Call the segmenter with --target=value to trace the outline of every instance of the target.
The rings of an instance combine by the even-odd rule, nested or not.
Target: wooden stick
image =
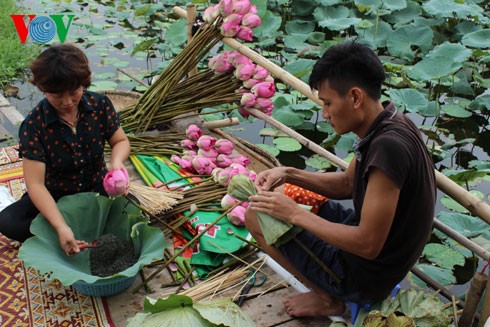
[[[139,83],[144,86],[149,87],[149,84],[145,83],[145,82],[139,79],[133,75],[120,68],[117,68],[115,69],[122,73],[126,75],[135,81]]]
[[[210,121],[206,121],[203,123],[203,127],[208,128],[206,129],[213,130],[219,128],[227,127],[231,126],[238,125],[240,124],[239,120],[236,116],[232,118],[228,118],[219,120]]]
[[[459,326],[458,321],[458,316],[457,301],[455,295],[453,294],[451,298],[453,311],[454,319],[454,323],[455,327],[457,327]]]
[[[273,75],[292,87],[322,107],[323,105],[322,101],[313,93],[308,85],[280,67],[262,56],[245,45],[232,38],[225,37],[221,41],[266,69]],[[440,190],[468,209],[472,214],[479,217],[490,224],[490,205],[483,200],[478,198],[440,172],[435,170],[437,184]],[[303,136],[276,120],[268,116],[256,109],[251,109],[250,112],[255,116],[265,121],[294,138],[311,150],[326,157],[330,161],[339,168],[346,169],[347,163]],[[172,10],[181,17],[186,18],[187,14],[185,10],[177,6]]]
[[[463,312],[458,323],[462,326],[472,326],[475,313],[477,309],[479,304],[486,285],[487,280],[487,276],[480,272],[476,272],[473,277],[468,291],[465,298],[466,302]],[[456,322],[456,316],[455,319]]]

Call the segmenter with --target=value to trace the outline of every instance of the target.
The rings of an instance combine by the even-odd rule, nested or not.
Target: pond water
[[[93,74],[94,90],[106,89],[129,90],[139,87],[139,84],[117,70],[122,69],[148,83],[153,72],[166,64],[167,59],[156,53],[139,52],[131,56],[134,47],[144,39],[148,32],[144,17],[128,16],[125,22],[118,21],[121,17],[114,13],[114,9],[104,5],[104,1],[84,1],[79,3],[46,1],[22,0],[18,5],[26,8],[25,12],[41,15],[64,12],[72,12],[76,17],[68,33],[67,42],[75,42],[84,49],[90,61]],[[7,99],[25,116],[42,98],[42,94],[33,86],[25,81],[19,81],[15,84],[19,89],[19,98],[11,97]],[[470,159],[489,160],[490,144],[485,143],[486,147],[480,145],[464,146],[456,158],[447,158],[437,164],[438,168],[454,166]],[[255,144],[270,142],[270,138],[261,137],[259,131],[266,126],[260,120],[254,123],[244,124],[230,128],[232,133]],[[486,122],[470,122],[468,127],[464,126],[452,126],[455,134],[463,134],[467,137],[477,137],[481,130],[488,135],[488,121]],[[279,160],[285,165],[293,165],[299,168],[307,168],[304,164],[304,157],[312,154],[307,151],[299,155],[281,154]],[[438,124],[438,121],[424,121],[422,117],[415,114],[408,115],[419,125],[429,126]],[[487,196],[490,192],[490,185],[488,181],[473,187]],[[448,211],[440,203],[443,194],[439,192],[436,211]],[[318,142],[323,141],[325,134],[308,135],[308,137]],[[347,154],[339,150],[336,154],[341,158]],[[351,206],[351,201],[343,201],[344,205]],[[17,130],[10,130],[10,134],[17,135]],[[444,124],[451,128],[451,122],[445,122]],[[130,24],[134,28],[127,28]]]

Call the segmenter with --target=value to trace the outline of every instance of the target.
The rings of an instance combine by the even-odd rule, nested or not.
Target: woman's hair
[[[318,89],[324,81],[328,81],[330,88],[334,90],[341,96],[345,96],[349,89],[355,86],[360,87],[366,91],[369,96],[375,100],[379,100],[381,96],[381,87],[385,77],[383,66],[377,55],[368,46],[360,44],[355,41],[349,41],[344,43],[335,45],[329,48],[319,60],[315,64],[309,79],[309,84],[312,89]]]
[[[32,76],[30,82],[37,87],[43,92],[54,93],[61,93],[78,89],[81,86],[88,88],[91,83],[91,72],[88,59],[82,50],[72,44],[59,44],[52,45],[45,50],[31,63],[30,68],[32,72]]]

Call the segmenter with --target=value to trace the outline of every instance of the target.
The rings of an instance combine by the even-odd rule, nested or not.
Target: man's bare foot
[[[343,314],[345,310],[345,305],[343,302],[334,300],[335,301],[324,299],[314,292],[309,292],[307,293],[301,293],[288,297],[283,301],[286,312],[289,316],[300,317],[307,316],[311,317],[318,316],[338,316]]]

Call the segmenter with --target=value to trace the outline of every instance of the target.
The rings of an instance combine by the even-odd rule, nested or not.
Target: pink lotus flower
[[[236,162],[234,162],[229,166],[230,172],[232,176],[230,177],[232,177],[237,174],[244,174],[248,176],[249,172],[249,171],[245,166],[240,163]],[[243,156],[241,154],[234,158],[231,159],[235,159]]]
[[[190,150],[184,150],[182,153],[184,158],[185,157],[191,157],[191,158],[196,156],[197,154],[197,153],[194,149],[192,150],[188,149]]]
[[[244,226],[245,224],[245,216],[246,208],[242,206],[239,205],[232,210],[227,214],[227,219],[233,224],[237,226]]]
[[[197,140],[197,144],[199,148],[207,151],[214,147],[214,145],[216,142],[216,138],[213,137],[208,135],[203,135]]]
[[[193,150],[193,149],[197,149],[198,147],[196,142],[192,140],[188,139],[185,139],[181,141],[180,145],[181,147]]]
[[[191,140],[196,141],[202,136],[202,132],[200,128],[196,125],[194,124],[192,124],[187,127],[186,132],[187,137]]]
[[[249,13],[253,14],[257,14],[257,9],[256,5],[252,5],[250,8]]]
[[[247,14],[250,10],[252,5],[250,2],[250,0],[236,0],[238,1],[234,1],[232,12],[243,16],[243,15]]]
[[[245,56],[237,52],[234,52],[229,55],[229,61],[236,67],[241,65],[252,64],[253,64],[252,60]]]
[[[244,93],[241,98],[240,103],[242,106],[249,107],[251,108],[255,106],[257,100],[255,95],[251,93]]]
[[[226,155],[231,154],[234,148],[234,144],[230,140],[224,139],[221,139],[217,140],[214,146],[214,147],[220,154],[224,154]]]
[[[249,78],[251,79],[245,80],[243,82],[243,86],[248,89],[250,89],[256,84],[260,82],[262,82],[258,80],[253,78]]]
[[[234,158],[231,159],[232,162],[238,164],[242,165],[244,167],[248,166],[250,163],[250,161],[248,157],[241,155],[241,156]],[[247,176],[248,174],[248,169],[247,171]]]
[[[208,158],[202,157],[195,157],[192,161],[192,165],[196,172],[201,175],[211,175],[213,169],[217,167]]]
[[[272,100],[269,98],[256,98],[256,103],[254,107],[260,109],[265,109],[269,107],[273,104]]]
[[[203,19],[205,22],[212,23],[218,16],[220,14],[219,9],[219,4],[216,4],[218,5],[208,7],[204,12],[203,15]]]
[[[228,156],[223,154],[219,154],[216,158],[216,164],[218,167],[225,168],[229,167],[232,162],[232,161]]]
[[[232,65],[229,61],[228,57],[226,53],[222,53],[224,54],[214,56],[210,59],[208,63],[208,67],[213,70],[217,73],[221,73],[229,71],[234,68],[233,67]]]
[[[181,168],[185,171],[187,172],[194,173],[195,171],[194,166],[193,168],[192,162],[193,158],[181,158],[180,162],[178,163]]]
[[[235,74],[235,77],[241,80],[246,80],[252,77],[255,66],[252,62],[251,64],[245,64],[237,66],[236,67],[234,74]]]
[[[261,25],[261,20],[259,16],[255,13],[254,13],[248,12],[250,13],[245,14],[242,19],[242,25],[245,26],[249,27],[251,29]]]
[[[240,26],[242,15],[232,14],[228,16],[223,20],[223,22],[220,28],[221,34],[225,36],[226,37],[233,37],[238,33],[240,29]]]
[[[219,11],[223,16],[227,16],[233,13],[233,0],[221,0],[218,5]]]
[[[253,32],[251,28],[242,25],[236,34],[236,37],[242,40],[247,41],[252,41],[253,39]]]
[[[230,176],[231,172],[231,169],[227,168],[225,168],[218,171],[216,173],[213,177],[213,180],[220,185],[224,187],[227,187],[232,176]]]
[[[217,156],[219,155],[218,151],[213,148],[209,149],[210,150],[199,149],[198,152],[197,156],[204,157],[212,161],[214,165],[215,163],[216,165]]]
[[[268,75],[264,80],[264,82],[267,82],[274,83],[274,78],[270,75]]]
[[[264,113],[269,116],[271,116],[272,112],[274,108],[274,106],[272,103],[269,107],[263,108],[260,110]]]
[[[225,194],[222,199],[221,202],[221,207],[224,209],[228,209],[232,207],[236,204],[240,203],[241,202],[237,199],[228,194]]]
[[[275,91],[275,87],[274,83],[266,82],[260,82],[262,83],[258,83],[252,87],[251,92],[254,93],[257,97],[268,98],[272,97],[274,95]]]
[[[264,80],[268,75],[269,77],[269,72],[264,68],[260,66],[257,65],[254,71],[253,78],[253,79],[260,80]]]
[[[250,170],[248,176],[250,180],[255,181],[255,180],[257,176],[257,175],[254,171]]]
[[[120,169],[117,169],[107,172],[104,178],[103,182],[103,186],[105,190],[109,196],[119,196],[123,195],[128,191],[129,185],[129,176],[127,171],[124,167]]]

